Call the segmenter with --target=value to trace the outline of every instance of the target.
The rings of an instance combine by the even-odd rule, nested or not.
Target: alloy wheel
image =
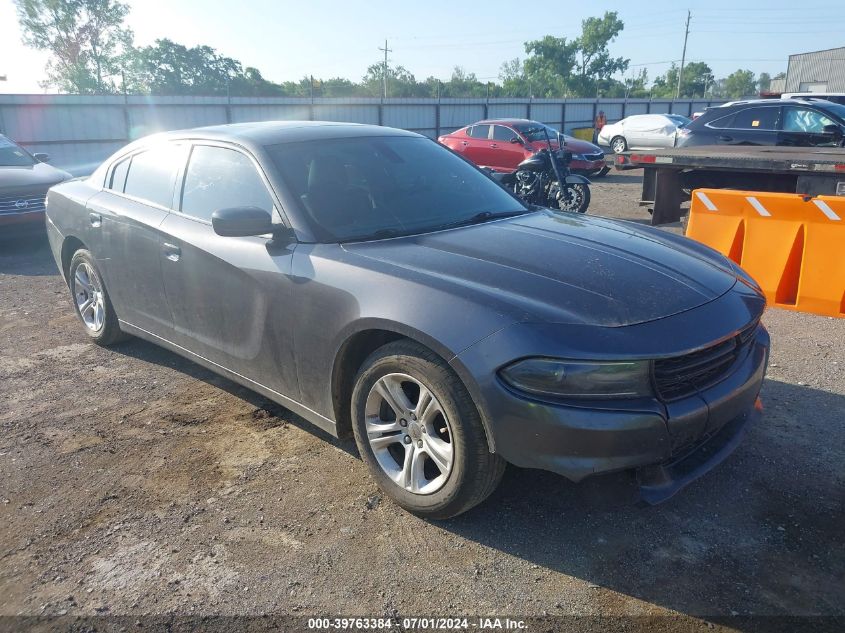
[[[368,441],[377,462],[382,469],[397,485],[414,494],[431,494],[441,489],[446,482],[454,465],[455,454],[451,424],[442,406],[431,390],[416,379],[406,374],[392,373],[379,378],[368,394],[365,407],[365,423]]]
[[[77,308],[85,326],[95,333],[101,330],[105,322],[105,303],[104,294],[98,278],[89,264],[82,263],[77,266],[72,280],[73,294]]]

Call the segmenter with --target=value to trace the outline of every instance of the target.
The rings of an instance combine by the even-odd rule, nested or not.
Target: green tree
[[[118,90],[121,71],[132,43],[132,32],[123,25],[129,6],[116,0],[15,0],[24,43],[39,50],[49,51],[52,55],[47,67],[47,79],[42,85],[73,93],[112,93]]]
[[[758,87],[759,92],[768,92],[771,86],[771,75],[766,72],[762,72],[759,76],[757,81]]]
[[[479,81],[474,73],[465,71],[461,66],[455,66],[449,81],[441,83],[441,96],[448,97],[484,97],[487,93],[487,85]]]
[[[724,83],[724,96],[733,99],[741,97],[755,95],[757,86],[753,71],[740,69],[726,77]]]
[[[610,81],[612,75],[626,72],[630,60],[622,57],[611,58],[608,47],[624,28],[624,22],[618,18],[618,12],[606,12],[602,18],[592,17],[582,20],[582,34],[576,41],[578,52],[577,75],[570,83],[571,91],[580,96],[594,96],[600,92],[606,93],[613,91],[618,92],[621,87]]]
[[[530,93],[528,78],[525,71],[523,62],[519,58],[515,58],[505,62],[501,66],[499,74],[501,85],[497,92],[497,96],[516,97],[527,97]]]
[[[547,35],[541,39],[525,42],[525,50],[528,55],[523,65],[526,82],[529,93],[521,96],[550,97],[566,96],[575,65],[579,49],[578,40],[570,40]]]
[[[423,83],[418,83],[412,73],[400,65],[394,66],[387,65],[387,87],[388,97],[405,97],[428,96],[429,88]],[[362,80],[362,88],[365,95],[378,97],[383,95],[384,66],[381,62],[370,66]]]
[[[218,54],[212,47],[206,46],[187,47],[165,38],[156,40],[154,45],[138,49],[134,53],[134,81],[148,92],[154,94],[179,95],[191,94],[196,95],[221,95],[231,93],[236,85],[245,90],[250,81],[244,74],[241,64],[236,60]],[[253,87],[265,81],[258,71],[251,73]]]
[[[683,98],[690,98],[698,96],[704,96],[705,92],[714,80],[711,68],[704,62],[691,62],[684,67],[679,96]],[[673,63],[664,75],[658,76],[655,80],[651,90],[652,96],[662,98],[673,98],[676,94],[677,89],[679,68]]]

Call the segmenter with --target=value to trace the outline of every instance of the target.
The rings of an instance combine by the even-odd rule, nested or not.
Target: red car
[[[438,141],[478,165],[502,172],[513,172],[519,163],[546,146],[546,131],[552,140],[552,146],[557,148],[557,131],[539,122],[525,119],[488,119],[469,125],[450,134],[439,136]],[[566,148],[572,152],[573,158],[570,167],[573,173],[589,176],[603,176],[610,170],[606,164],[604,152],[597,145],[568,136],[564,136]]]

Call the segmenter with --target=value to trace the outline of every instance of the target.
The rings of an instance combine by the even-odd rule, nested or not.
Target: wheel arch
[[[65,278],[66,282],[69,282],[69,272],[72,258],[78,250],[87,248],[85,244],[78,238],[74,236],[66,236],[62,244],[61,253],[61,271]]]
[[[386,322],[375,322],[360,325],[358,329],[347,334],[339,346],[333,365],[331,379],[331,392],[333,412],[338,437],[348,437],[351,433],[351,398],[355,379],[365,359],[378,348],[393,341],[405,339],[416,343],[434,352],[453,370],[470,395],[477,408],[484,427],[488,446],[493,453],[493,440],[484,409],[479,403],[477,390],[468,378],[462,365],[456,366],[451,361],[456,357],[455,353],[445,347],[430,336],[402,324]]]

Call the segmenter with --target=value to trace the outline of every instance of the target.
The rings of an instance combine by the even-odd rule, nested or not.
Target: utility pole
[[[691,12],[692,11],[688,10],[688,14],[686,22],[685,31],[684,43],[681,62],[680,69],[678,76],[678,80],[676,92],[676,99],[678,99],[680,95],[680,91],[681,85],[682,75],[684,67],[687,44],[689,32],[689,28],[691,16]]]
[[[388,83],[387,79],[388,61],[388,53],[393,51],[388,48],[388,42],[386,38],[384,48],[379,47],[378,50],[384,51],[383,74],[383,98],[387,99],[388,95]]]

